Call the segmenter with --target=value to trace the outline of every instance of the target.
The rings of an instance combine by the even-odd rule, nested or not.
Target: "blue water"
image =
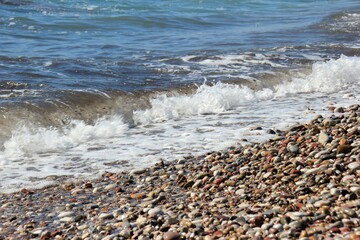
[[[326,106],[360,103],[360,0],[300,0],[296,1],[264,0],[144,0],[110,1],[0,0],[0,192],[17,190],[26,187],[38,187],[53,183],[54,179],[97,177],[103,171],[118,171],[149,166],[162,159],[166,161],[226,148],[245,138],[251,141],[260,142],[270,137],[263,131],[250,131],[252,127],[260,126],[264,129],[284,129],[290,125],[308,120],[315,114],[328,114]]]
[[[211,78],[211,74],[198,75],[194,76],[188,72],[177,74],[166,72],[157,72],[157,66],[164,61],[179,66],[195,67],[178,59],[187,55],[196,55],[202,57],[209,57],[230,53],[267,51],[272,48],[280,47],[313,45],[332,42],[339,43],[354,41],[359,33],[345,35],[333,34],[319,25],[333,14],[359,11],[359,0],[325,1],[278,1],[256,0],[198,1],[165,0],[161,1],[9,1],[2,0],[0,9],[0,43],[2,47],[0,54],[0,72],[2,79],[33,84],[32,87],[37,88],[39,84],[46,84],[49,88],[62,89],[81,89],[85,88],[135,90],[149,88],[170,87],[174,84],[203,81],[204,76]]]

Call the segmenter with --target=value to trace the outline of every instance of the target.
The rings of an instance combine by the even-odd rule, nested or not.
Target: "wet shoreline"
[[[119,173],[106,173],[99,179],[86,181],[68,182],[36,190],[24,189],[18,192],[0,195],[0,239],[145,239],[338,239],[360,239],[360,158],[360,105],[353,105],[348,108],[331,108],[337,113],[329,117],[319,116],[307,123],[294,126],[264,143],[233,147],[223,151],[213,152],[197,157],[192,156],[172,162],[161,162],[149,168]]]

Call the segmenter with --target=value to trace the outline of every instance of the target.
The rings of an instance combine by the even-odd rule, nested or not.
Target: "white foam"
[[[178,96],[168,97],[165,95],[158,96],[157,98],[151,100],[151,108],[143,111],[142,110],[134,112],[134,120],[136,123],[147,124],[153,122],[160,122],[172,119],[177,119],[184,116],[212,113],[220,113],[239,106],[244,103],[258,101],[262,99],[269,99],[272,95],[272,91],[268,89],[256,92],[247,87],[243,87],[219,82],[212,86],[209,86],[205,84],[200,86],[194,95],[186,96]]]
[[[269,65],[273,67],[285,67],[284,65],[277,63],[274,62],[270,59],[273,57],[263,54],[259,54],[259,53],[254,56],[251,54],[239,54],[219,55],[214,58],[209,58],[195,63],[205,66],[214,67],[218,67],[222,66],[227,67],[234,65],[250,66]],[[197,57],[192,55],[190,56],[186,56],[181,59],[185,62],[192,62],[192,59]],[[242,66],[237,66],[240,67]]]
[[[22,155],[26,153],[33,153],[56,152],[63,151],[67,149],[73,148],[81,144],[94,139],[109,138],[123,134],[127,127],[123,122],[121,116],[113,116],[110,118],[100,118],[94,125],[90,125],[78,120],[73,120],[67,128],[62,129],[54,128],[32,127],[28,125],[23,125],[14,131],[11,138],[4,143],[5,150],[5,154],[14,155]]]
[[[323,92],[333,92],[338,90],[347,88],[351,84],[360,84],[360,57],[352,57],[342,56],[336,60],[331,60],[327,62],[320,62],[314,63],[311,74],[304,78],[295,78],[290,82],[281,84],[275,87],[275,96],[284,96],[290,94],[294,94],[304,92],[314,92],[318,91]]]
[[[200,86],[194,95],[186,96],[169,96],[163,95],[151,100],[151,108],[144,110],[134,112],[134,119],[136,123],[146,124],[154,122],[160,122],[172,119],[178,119],[185,116],[213,113],[220,113],[240,106],[246,103],[252,103],[269,99],[276,97],[282,97],[299,93],[310,92],[332,92],[347,88],[349,84],[359,84],[360,80],[360,57],[352,57],[342,56],[338,59],[325,62],[314,63],[311,74],[303,78],[294,78],[292,81],[274,86],[274,89],[266,89],[255,91],[245,86],[226,84],[219,82],[212,86],[204,85]]]

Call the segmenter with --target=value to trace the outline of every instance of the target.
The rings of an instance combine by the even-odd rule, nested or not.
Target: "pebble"
[[[146,172],[146,169],[133,169],[135,170],[131,170],[129,173],[132,175],[138,175],[142,174]]]
[[[360,169],[360,162],[353,162],[347,165],[347,167],[352,171],[356,171]]]
[[[167,232],[163,234],[163,239],[166,240],[176,240],[180,239],[181,235],[179,233],[175,232]]]
[[[157,207],[152,209],[151,208],[148,212],[148,214],[150,217],[154,217],[163,213],[162,209]]]
[[[337,154],[343,154],[341,153],[345,154],[350,153],[353,147],[349,145],[339,145],[337,149]]]
[[[330,188],[330,194],[335,195],[340,195],[341,194],[341,190],[336,188],[332,188],[331,190]]]
[[[82,231],[89,228],[90,227],[86,224],[84,224],[77,227],[77,229],[81,231]]]
[[[60,218],[68,217],[75,216],[75,213],[72,211],[63,211],[65,212],[60,212],[58,216]]]
[[[140,226],[144,225],[148,221],[146,217],[142,216],[139,216],[136,221],[137,225]]]
[[[329,135],[323,131],[321,131],[318,138],[318,142],[325,146],[326,144],[327,143],[331,141],[331,139]]]
[[[99,219],[101,220],[112,219],[114,217],[112,213],[102,213],[99,215]]]
[[[109,190],[113,189],[118,185],[114,184],[110,184],[108,185],[103,189],[108,190]]]
[[[287,150],[293,153],[299,153],[299,148],[296,144],[292,143],[289,143],[287,146]]]
[[[75,218],[73,217],[62,217],[64,218],[60,218],[60,222],[66,222],[66,223],[70,222],[74,222],[75,220]]]
[[[343,212],[350,217],[355,217],[356,216],[356,212],[354,210],[347,208],[342,208],[342,212]]]
[[[308,215],[306,214],[308,213],[302,212],[287,212],[289,213],[285,214],[294,220],[300,219],[301,218]]]
[[[141,199],[145,197],[146,195],[146,194],[142,192],[140,193],[136,193],[130,194],[130,198],[135,199]]]

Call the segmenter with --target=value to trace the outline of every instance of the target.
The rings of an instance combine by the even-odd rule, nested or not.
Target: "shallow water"
[[[104,171],[115,171],[148,166],[162,159],[173,160],[191,154],[201,154],[207,151],[225,149],[245,138],[251,141],[262,141],[272,136],[265,133],[266,129],[283,129],[292,124],[306,121],[329,105],[345,105],[359,102],[360,62],[360,6],[358,1],[294,1],[287,3],[280,1],[213,1],[79,1],[0,1],[0,41],[2,48],[0,52],[0,142],[2,146],[0,154],[0,191],[11,191],[24,187],[37,187],[50,183],[59,176],[80,177],[92,177]],[[250,131],[251,126],[262,126],[265,131]]]

